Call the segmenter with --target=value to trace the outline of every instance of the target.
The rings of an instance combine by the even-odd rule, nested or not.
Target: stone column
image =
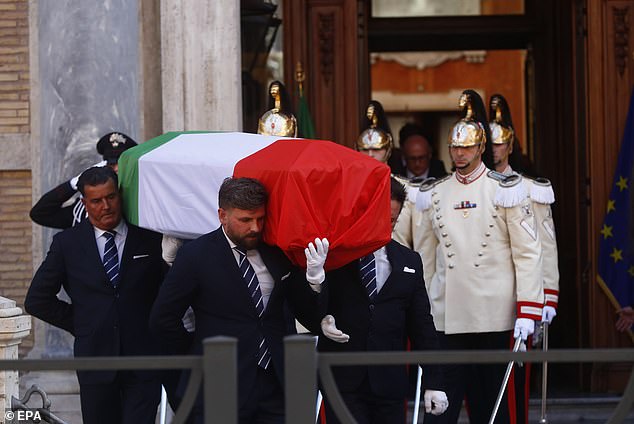
[[[10,360],[14,360],[18,359],[18,346],[24,338],[29,335],[31,328],[31,316],[23,314],[21,308],[17,307],[15,301],[0,296],[0,359]],[[0,370],[0,417],[4,417],[6,410],[10,409],[11,405],[11,397],[20,398],[18,372],[11,370]]]
[[[239,1],[177,0],[161,0],[161,15],[162,41],[161,45],[163,108],[163,131],[204,130],[215,130],[238,131],[242,129],[240,8]]]

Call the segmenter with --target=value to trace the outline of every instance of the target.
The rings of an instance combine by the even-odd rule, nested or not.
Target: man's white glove
[[[195,330],[195,315],[193,310],[191,306],[186,310],[186,311],[183,317],[182,318],[183,325],[187,332],[192,334]]]
[[[513,338],[517,339],[519,336],[525,342],[530,334],[531,336],[534,332],[534,321],[530,319],[526,318],[517,318],[515,323],[514,334]]]
[[[306,262],[307,266],[306,271],[306,278],[313,290],[319,292],[321,288],[320,284],[324,281],[325,277],[324,265],[326,260],[329,246],[329,241],[325,238],[322,239],[316,238],[314,242],[310,242],[305,250]]]
[[[431,390],[425,390],[423,398],[424,400],[425,411],[434,415],[440,415],[444,413],[447,409],[449,405],[448,399],[445,392],[441,391]]]
[[[348,342],[350,337],[337,328],[335,322],[335,318],[331,315],[326,315],[321,322],[321,329],[324,335],[331,340],[340,343],[344,343]]]
[[[547,305],[543,307],[542,322],[546,322],[549,324],[551,324],[555,316],[557,315],[556,310],[554,307]]]
[[[70,180],[70,185],[73,190],[77,191],[77,186],[78,180],[81,175],[84,171],[81,172],[81,173],[74,177]],[[103,160],[86,169],[88,169],[94,167],[101,167],[106,166],[107,162],[106,160]]]
[[[162,256],[164,261],[171,267],[175,259],[178,251],[185,241],[182,239],[167,235],[164,234],[162,237]]]

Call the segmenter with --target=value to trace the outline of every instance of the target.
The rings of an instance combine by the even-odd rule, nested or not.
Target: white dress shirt
[[[377,294],[381,290],[386,281],[391,274],[392,268],[387,256],[387,252],[385,246],[373,252],[375,260],[376,272],[376,278]]]
[[[406,171],[407,177],[408,179],[417,178],[424,179],[428,178],[429,172],[429,167],[427,170],[420,175],[417,176],[408,169]]]
[[[260,255],[257,249],[252,249],[246,251],[247,258],[253,268],[258,280],[263,299],[264,310],[266,308],[267,304],[274,286],[274,281],[273,277],[269,272]],[[232,250],[234,257],[239,266],[241,255],[234,249],[238,246],[227,236],[223,226],[222,228],[223,232]]]
[[[114,239],[117,250],[119,264],[121,264],[123,249],[124,251],[125,242],[127,235],[128,228],[123,218],[118,225],[112,230],[110,232],[114,231],[115,235]],[[93,226],[95,236],[100,256],[103,259],[105,251],[105,246],[107,239],[105,235],[106,231]]]

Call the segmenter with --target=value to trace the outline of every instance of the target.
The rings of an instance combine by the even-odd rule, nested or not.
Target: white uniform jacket
[[[542,252],[533,205],[527,196],[519,175],[506,178],[500,174],[495,175],[487,170],[480,177],[467,184],[460,183],[454,173],[430,187],[422,187],[417,206],[422,210],[420,217],[420,241],[415,244],[423,259],[425,280],[436,328],[448,334],[506,331],[512,329],[517,317],[540,320],[544,301],[542,270]]]
[[[555,199],[553,190],[550,181],[544,178],[538,178],[534,179],[529,177],[523,176],[523,180],[529,197],[533,203],[533,208],[539,233],[539,236],[542,247],[542,262],[544,293],[544,298],[545,304],[556,309],[558,304],[559,290],[558,254],[555,230],[551,206]]]

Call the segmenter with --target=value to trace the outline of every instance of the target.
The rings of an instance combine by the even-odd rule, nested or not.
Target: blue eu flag
[[[619,308],[630,306],[634,307],[634,165],[634,92],[630,102],[625,129],[622,141],[613,183],[607,206],[607,210],[601,231],[599,255],[598,281],[609,297],[613,304]]]

